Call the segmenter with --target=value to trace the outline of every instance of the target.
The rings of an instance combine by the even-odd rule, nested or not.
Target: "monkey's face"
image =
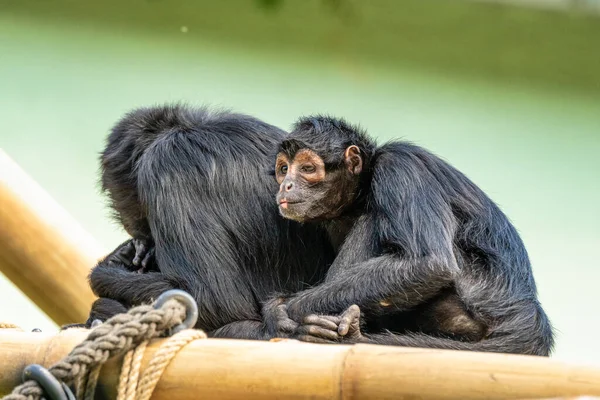
[[[357,192],[360,172],[362,161],[348,159],[354,155],[354,150],[347,149],[344,155],[344,163],[337,169],[326,171],[325,164],[320,156],[312,150],[307,148],[297,151],[291,160],[283,152],[278,155],[276,163],[276,178],[280,186],[276,199],[279,206],[279,211],[283,217],[300,222],[318,221],[336,218],[355,200]]]

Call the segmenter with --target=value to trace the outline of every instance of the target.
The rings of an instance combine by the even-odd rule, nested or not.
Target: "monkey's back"
[[[246,150],[245,155],[250,157],[254,155],[254,166],[267,162],[267,148],[281,138],[284,131],[248,116],[222,111],[212,112],[205,108],[192,108],[179,105],[168,105],[156,107],[140,108],[130,112],[114,125],[107,139],[106,146],[100,157],[102,170],[101,181],[103,191],[109,196],[115,217],[132,237],[150,238],[150,234],[145,207],[141,204],[138,183],[138,168],[140,157],[158,140],[164,140],[175,134],[186,133],[202,134],[214,146],[207,146],[213,153],[219,139],[228,139],[231,145],[220,145],[220,150],[233,156],[244,154],[242,148]],[[253,135],[258,130],[263,143],[244,140],[244,132],[239,132],[240,127],[251,128]],[[174,146],[172,155],[177,156],[178,152],[185,150]]]

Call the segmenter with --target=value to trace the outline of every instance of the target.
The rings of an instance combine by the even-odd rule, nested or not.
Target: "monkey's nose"
[[[290,191],[293,187],[293,182],[290,182],[285,185],[285,189],[286,191]]]

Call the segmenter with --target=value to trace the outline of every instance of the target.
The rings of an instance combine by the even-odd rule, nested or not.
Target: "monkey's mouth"
[[[289,205],[293,205],[302,203],[302,201],[291,201],[286,199],[283,199],[279,201],[279,206],[284,209],[288,208]]]

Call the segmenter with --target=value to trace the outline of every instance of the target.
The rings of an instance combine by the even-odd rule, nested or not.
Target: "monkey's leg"
[[[273,336],[269,334],[267,327],[262,321],[248,320],[244,320],[240,321],[236,321],[228,324],[215,330],[208,332],[208,337],[221,338],[244,339],[257,340],[267,340],[272,338]]]
[[[109,265],[101,262],[92,271],[89,279],[92,290],[97,296],[112,299],[122,304],[126,307],[143,304],[147,304],[151,303],[163,293],[168,290],[179,288],[183,288],[178,283],[157,272],[151,272],[140,274],[128,270],[123,266]]]
[[[433,297],[453,283],[453,273],[445,264],[434,258],[428,257],[413,259],[406,259],[397,255],[386,254],[347,267],[345,271],[337,274],[331,279],[319,285],[295,294],[287,303],[287,312],[294,321],[301,321],[306,315],[313,314],[331,315],[347,308],[354,304],[367,309],[378,305],[381,299],[389,299],[396,310],[407,310]]]

